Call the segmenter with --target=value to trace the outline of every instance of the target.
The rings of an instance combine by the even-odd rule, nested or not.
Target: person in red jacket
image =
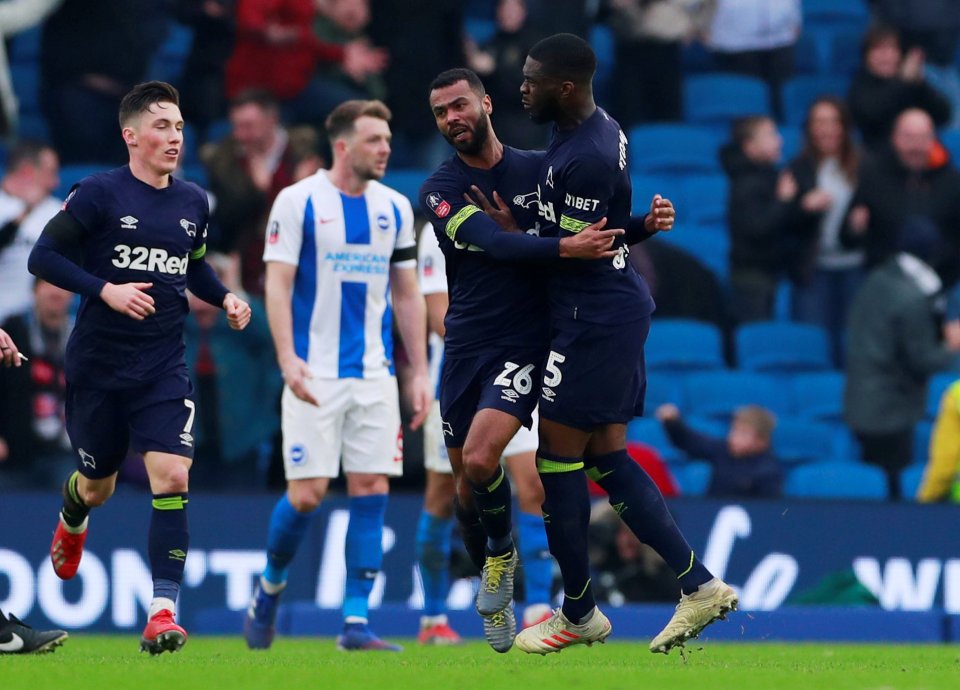
[[[313,25],[317,12],[314,0],[239,0],[237,4],[237,33],[234,51],[227,65],[226,78],[227,98],[231,99],[249,88],[266,88],[282,103],[291,105],[286,114],[296,123],[320,124],[334,104],[298,102],[314,77],[318,63],[340,63],[344,72],[359,82],[369,74],[381,71],[386,66],[387,54],[383,49],[372,48],[365,40],[355,40],[342,46],[322,41],[314,34]]]

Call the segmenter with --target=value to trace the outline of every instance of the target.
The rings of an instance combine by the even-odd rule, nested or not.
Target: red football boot
[[[184,645],[187,639],[187,632],[174,622],[174,613],[168,609],[162,609],[150,618],[142,634],[140,647],[141,651],[147,651],[152,655],[160,654],[165,651],[176,652]]]
[[[58,577],[64,580],[69,580],[75,576],[79,567],[87,534],[87,520],[84,521],[83,531],[77,534],[72,533],[67,530],[62,518],[60,518],[50,547],[50,555],[54,570]]]

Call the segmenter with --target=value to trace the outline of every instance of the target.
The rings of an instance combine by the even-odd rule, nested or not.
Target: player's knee
[[[184,493],[188,491],[189,483],[189,472],[187,467],[182,465],[174,465],[167,469],[158,480],[158,484],[161,485],[159,493]]]
[[[487,480],[499,465],[500,455],[491,447],[484,444],[477,444],[465,447],[463,453],[463,460],[464,470],[470,480],[475,482]]]
[[[517,493],[519,506],[521,511],[531,513],[539,513],[541,507],[545,499],[543,487],[538,475],[530,477],[514,477],[514,483]]]
[[[324,491],[314,487],[291,487],[288,496],[291,504],[296,511],[300,513],[308,513],[314,511],[320,504],[324,496]]]
[[[88,485],[84,487],[78,487],[78,492],[83,503],[87,506],[92,508],[103,505],[110,497],[113,493],[114,487],[111,483],[101,485]]]

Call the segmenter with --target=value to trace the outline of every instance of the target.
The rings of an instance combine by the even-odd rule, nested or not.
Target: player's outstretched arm
[[[308,380],[313,378],[307,363],[296,354],[293,338],[292,296],[297,266],[277,261],[267,261],[266,266],[265,293],[265,302],[269,327],[272,336],[284,382],[299,399],[319,407],[319,403],[308,387]]]
[[[421,426],[428,415],[433,398],[428,373],[426,347],[427,317],[425,301],[420,291],[415,268],[391,266],[390,278],[395,318],[404,346],[413,368],[413,374],[408,389],[408,396],[413,412],[410,428],[414,431]]]

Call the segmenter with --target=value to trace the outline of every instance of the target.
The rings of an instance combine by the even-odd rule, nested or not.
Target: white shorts
[[[452,474],[452,469],[443,436],[439,402],[435,400],[424,426],[424,468],[434,472]],[[532,413],[533,424],[531,429],[521,426],[504,450],[503,457],[509,457],[523,453],[536,451],[539,444],[537,427],[538,423],[537,410]]]
[[[452,474],[452,469],[442,431],[442,421],[440,413],[440,405],[438,400],[434,400],[429,414],[424,425],[424,469],[434,472]]]
[[[532,421],[531,429],[521,426],[504,450],[503,457],[509,457],[523,453],[535,452],[539,446],[538,427],[539,418],[537,408],[531,413]]]
[[[338,476],[341,464],[345,473],[365,473],[398,476],[402,475],[402,435],[397,384],[394,376],[372,379],[307,379],[306,385],[319,403],[319,408],[297,398],[289,388],[285,387],[282,396],[282,423],[285,475],[288,480]]]

